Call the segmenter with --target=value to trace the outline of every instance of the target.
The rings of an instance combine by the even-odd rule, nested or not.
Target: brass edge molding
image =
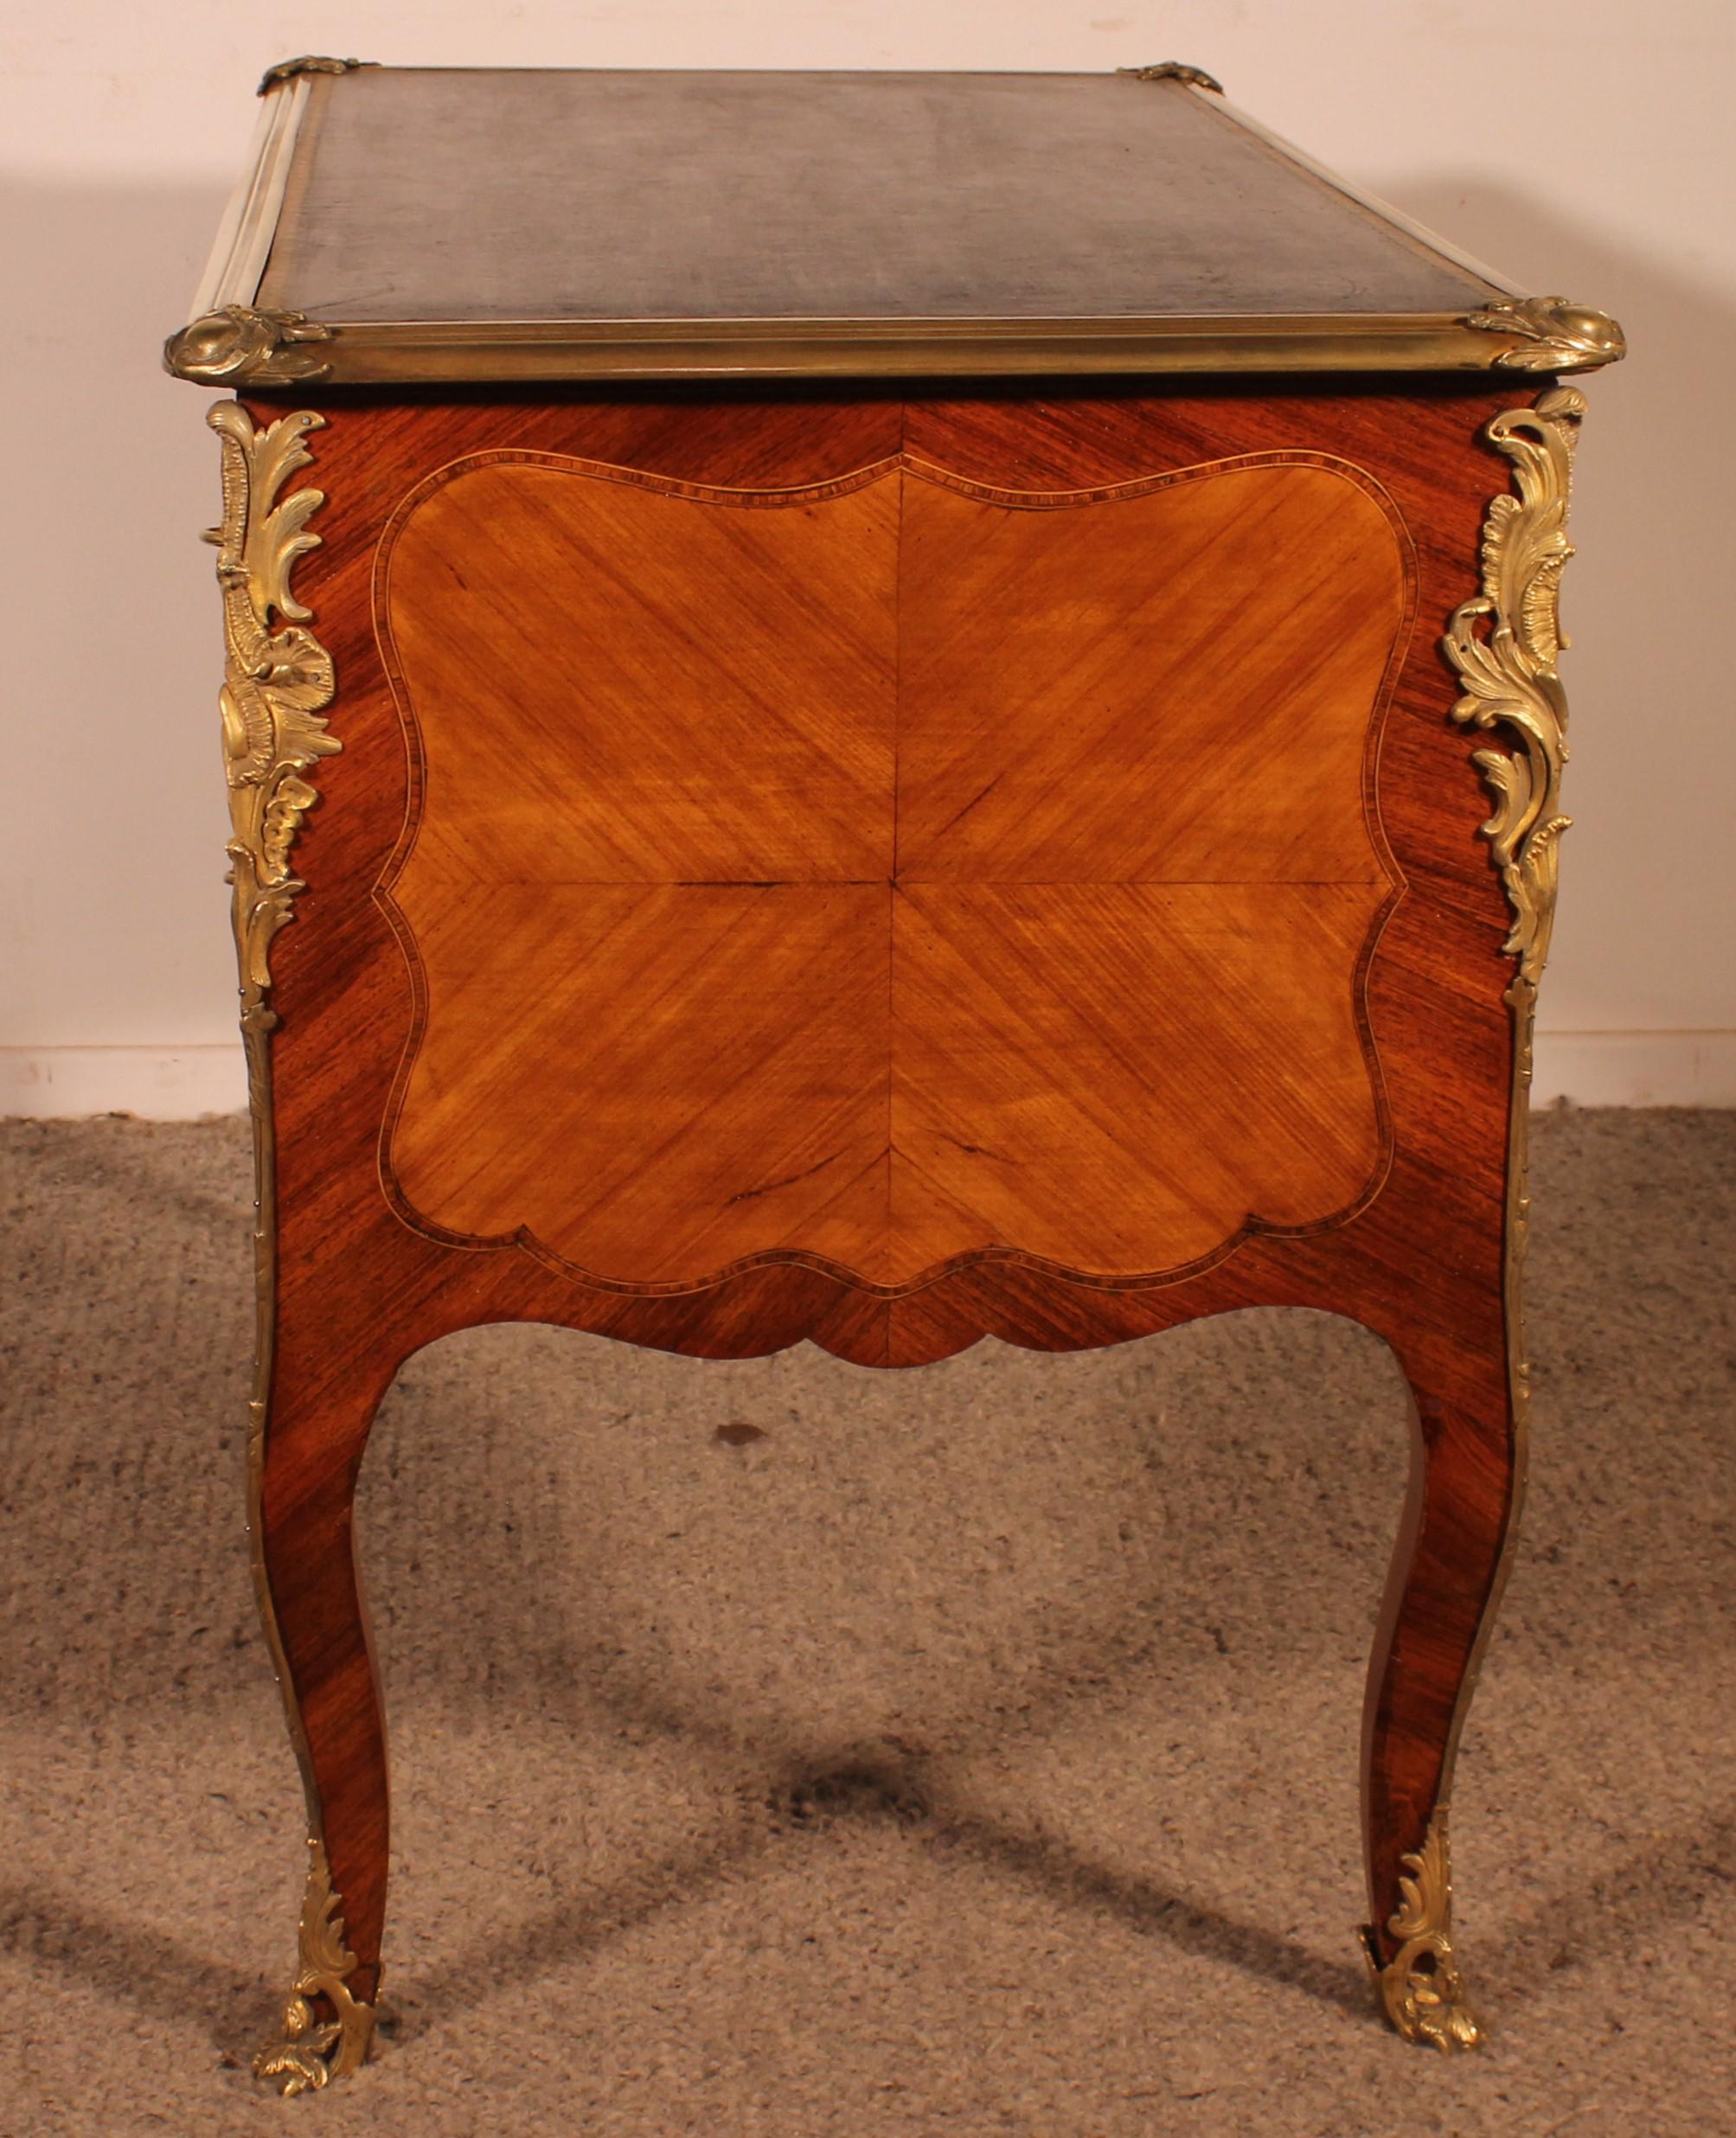
[[[256,94],[263,98],[281,85],[293,81],[299,77],[312,74],[339,75],[367,67],[377,67],[380,63],[364,61],[356,58],[342,59],[319,55],[304,54],[277,64],[267,69],[260,80]]]
[[[1586,402],[1573,387],[1558,387],[1542,394],[1533,406],[1505,410],[1489,422],[1484,436],[1513,463],[1514,491],[1493,498],[1482,530],[1482,592],[1454,611],[1441,644],[1445,657],[1465,686],[1451,713],[1463,724],[1504,730],[1514,748],[1477,750],[1474,759],[1497,802],[1484,826],[1515,916],[1503,949],[1518,959],[1517,983],[1534,991],[1547,959],[1556,900],[1559,838],[1572,821],[1559,810],[1561,774],[1566,759],[1566,706],[1556,665],[1566,641],[1560,626],[1559,582],[1573,549],[1566,534],[1573,456]]]
[[[1449,663],[1467,687],[1451,710],[1462,725],[1509,730],[1516,747],[1472,752],[1497,805],[1483,826],[1515,918],[1502,949],[1517,962],[1505,995],[1514,1020],[1505,1206],[1504,1297],[1514,1461],[1514,1498],[1499,1565],[1449,1735],[1441,1787],[1446,1790],[1469,1695],[1507,1579],[1529,1459],[1530,1377],[1523,1309],[1523,1272],[1529,1238],[1529,1108],[1538,989],[1549,947],[1558,892],[1560,839],[1572,821],[1560,810],[1560,784],[1567,758],[1566,695],[1557,670],[1560,652],[1568,643],[1559,621],[1560,578],[1574,551],[1566,534],[1574,453],[1587,403],[1578,388],[1559,385],[1541,395],[1532,407],[1504,411],[1490,420],[1483,435],[1513,463],[1515,489],[1491,500],[1482,534],[1482,592],[1455,611],[1441,647]]]
[[[1172,80],[1220,95],[1224,94],[1223,85],[1208,71],[1188,63],[1168,61],[1143,67],[1117,68],[1117,74],[1146,81]]]
[[[302,79],[261,103],[250,154],[229,199],[188,317],[199,321],[229,304],[250,304],[257,295],[274,237],[310,95],[310,82]]]
[[[345,1941],[340,1899],[333,1886],[323,1846],[317,1837],[310,1840],[311,1860],[299,1926],[298,1975],[284,2008],[282,2039],[263,2045],[253,2063],[256,2077],[277,2082],[285,2097],[321,2089],[358,2069],[365,2058],[375,2019],[375,2008],[354,1997],[347,1984],[358,1962]],[[313,1999],[323,1999],[336,2016],[329,2020],[319,2018]]]
[[[279,497],[286,481],[313,460],[304,439],[326,419],[311,410],[289,413],[259,432],[237,401],[210,408],[207,421],[221,439],[222,523],[206,536],[216,544],[226,638],[225,681],[219,698],[233,833],[227,847],[253,1151],[255,1351],[247,1448],[248,1528],[256,1600],[304,1783],[312,1853],[299,1936],[299,1972],[285,2013],[285,2039],[262,2051],[254,2068],[297,2093],[355,2069],[365,2053],[375,2013],[346,1988],[356,1962],[344,1945],[321,1834],[318,1801],[304,1727],[276,1621],[264,1564],[261,1496],[275,1340],[276,1213],[270,1035],[278,1021],[271,1004],[270,944],[303,887],[289,865],[295,834],[317,792],[301,775],[341,747],[323,716],[335,693],[334,663],[309,628],[311,612],[291,588],[295,564],[322,539],[304,523],[324,502],[323,491],[307,487]],[[325,1998],[336,2020],[317,2019],[312,1997]]]
[[[1509,344],[1490,360],[1496,368],[1536,372],[1580,372],[1619,361],[1626,355],[1626,338],[1619,323],[1600,311],[1573,304],[1561,296],[1498,300],[1467,315],[1465,324],[1476,330],[1509,336]]]
[[[269,385],[317,378],[330,385],[474,383],[604,380],[1204,374],[1238,373],[1489,372],[1501,351],[1460,314],[1354,314],[1021,319],[967,318],[320,321],[233,304],[194,323],[166,344],[169,370],[201,384]]]
[[[1484,2036],[1466,1996],[1451,1943],[1451,1903],[1447,1805],[1438,1804],[1419,1851],[1401,1856],[1400,1904],[1389,1919],[1387,1929],[1400,1943],[1392,1961],[1381,1967],[1371,1936],[1368,1951],[1387,2016],[1400,2035],[1446,2052],[1478,2046]]]
[[[1466,687],[1451,712],[1464,725],[1509,731],[1514,747],[1476,750],[1473,758],[1496,800],[1483,826],[1514,918],[1502,950],[1517,963],[1505,995],[1514,1020],[1505,1211],[1504,1303],[1515,1452],[1514,1497],[1501,1559],[1448,1741],[1441,1788],[1446,1789],[1470,1687],[1507,1578],[1528,1462],[1530,1379],[1523,1311],[1523,1276],[1529,1227],[1529,1110],[1538,988],[1547,957],[1558,893],[1560,839],[1572,821],[1560,809],[1561,780],[1567,757],[1567,706],[1557,665],[1567,641],[1560,622],[1560,586],[1573,549],[1566,534],[1574,454],[1587,403],[1577,387],[1557,385],[1530,406],[1504,411],[1490,420],[1483,435],[1513,463],[1514,490],[1492,499],[1482,529],[1482,592],[1455,611],[1442,643],[1443,655]]]
[[[175,376],[206,385],[270,385],[304,382],[324,376],[331,368],[324,354],[305,345],[327,342],[331,330],[323,323],[307,321],[301,312],[261,309],[234,302],[195,319],[168,339],[163,347],[163,366]]]

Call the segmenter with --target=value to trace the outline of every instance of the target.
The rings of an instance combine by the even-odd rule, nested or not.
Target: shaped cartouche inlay
[[[1011,1250],[1100,1277],[1161,1272],[1212,1253],[1246,1226],[1313,1227],[1358,1204],[1380,1171],[1384,1139],[1358,976],[1398,880],[1371,822],[1373,742],[1407,622],[1408,553],[1379,493],[1341,463],[1254,456],[1084,494],[997,492],[902,458],[805,491],[726,491],[531,453],[457,463],[413,496],[394,524],[379,585],[381,631],[419,769],[415,835],[384,896],[419,980],[419,1026],[384,1156],[403,1215],[439,1236],[524,1244],[613,1284],[686,1287],[746,1258],[816,1258],[874,1286],[903,1286],[956,1256]]]

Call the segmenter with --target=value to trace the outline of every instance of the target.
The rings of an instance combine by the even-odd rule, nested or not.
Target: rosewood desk
[[[260,2071],[297,2091],[353,2070],[367,2051],[380,1981],[388,1821],[382,1712],[352,1553],[352,1493],[375,1405],[411,1352],[470,1323],[535,1319],[709,1358],[810,1341],[865,1367],[918,1367],[988,1337],[1054,1352],[1119,1342],[1233,1307],[1294,1303],[1356,1317],[1391,1345],[1415,1394],[1413,1477],[1370,1671],[1363,1758],[1369,1961],[1393,2025],[1443,2049],[1477,2039],[1451,1936],[1447,1801],[1455,1745],[1511,1540],[1523,1473],[1527,1393],[1519,1313],[1532,1015],[1555,900],[1564,721],[1556,602],[1580,393],[1559,381],[1623,353],[1604,316],[1516,291],[1277,143],[1185,66],[1095,76],[613,74],[388,69],[305,58],[271,71],[256,153],[170,368],[241,395],[218,404],[230,851],[257,1161],[259,1338],[250,1497],[259,1599],[306,1784],[311,1860],[293,1994]]]

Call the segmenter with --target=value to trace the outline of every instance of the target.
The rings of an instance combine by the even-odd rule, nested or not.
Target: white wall
[[[1726,675],[1736,579],[1731,538],[1736,312],[1736,10],[1725,0],[1203,0],[1169,6],[1131,0],[342,0],[342,4],[234,6],[234,0],[65,0],[10,12],[0,34],[0,283],[7,307],[0,752],[0,1112],[190,1112],[240,1104],[215,707],[219,636],[208,551],[194,535],[215,515],[215,451],[202,425],[208,394],[158,372],[157,344],[182,319],[256,115],[252,86],[265,64],[306,49],[395,62],[1088,69],[1182,57],[1218,72],[1238,104],[1539,293],[1563,292],[1623,319],[1636,353],[1592,382],[1567,601],[1574,720],[1562,908],[1544,1002],[1539,1088],[1586,1101],[1736,1103],[1736,840],[1731,837],[1736,724]]]

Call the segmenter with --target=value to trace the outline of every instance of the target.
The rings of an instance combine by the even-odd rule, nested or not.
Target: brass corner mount
[[[266,69],[259,85],[257,93],[261,98],[280,85],[306,74],[341,74],[380,64],[352,58],[343,59],[303,54]]]
[[[1143,67],[1117,68],[1118,74],[1145,81],[1172,80],[1221,95],[1224,92],[1222,84],[1208,71],[1190,64],[1171,61]]]
[[[1573,458],[1586,401],[1577,387],[1558,384],[1541,394],[1533,406],[1505,410],[1490,420],[1483,435],[1512,463],[1515,490],[1491,500],[1483,531],[1481,592],[1452,612],[1441,652],[1464,687],[1451,715],[1463,725],[1500,733],[1513,747],[1479,749],[1472,757],[1495,797],[1495,810],[1483,827],[1509,895],[1513,921],[1503,951],[1519,960],[1515,983],[1532,1003],[1547,956],[1556,899],[1560,838],[1571,822],[1560,810],[1561,777],[1566,757],[1566,702],[1556,663],[1566,642],[1560,618],[1560,581],[1573,551],[1566,532]]]
[[[260,1090],[266,1064],[253,1058],[276,1020],[269,1007],[271,941],[291,917],[293,899],[303,887],[291,867],[291,849],[304,816],[318,797],[304,776],[318,759],[340,752],[324,718],[336,690],[332,657],[307,627],[312,613],[291,592],[291,576],[299,560],[321,541],[305,522],[323,503],[323,492],[307,487],[281,496],[285,483],[313,460],[305,437],[325,422],[316,411],[294,411],[259,431],[240,403],[227,400],[208,410],[207,421],[221,439],[223,522],[211,534],[217,547],[227,653],[220,705],[234,835],[228,845],[242,1002],[242,1026]]]
[[[1471,328],[1511,337],[1511,345],[1492,358],[1495,368],[1532,372],[1573,372],[1593,369],[1620,360],[1628,353],[1625,335],[1617,323],[1600,311],[1573,304],[1561,296],[1496,301],[1467,315],[1465,323]]]
[[[296,382],[321,377],[330,368],[326,360],[306,345],[326,342],[331,330],[322,323],[307,321],[301,312],[265,310],[236,304],[202,316],[168,338],[163,349],[163,367],[176,377],[210,386],[270,385]]]

